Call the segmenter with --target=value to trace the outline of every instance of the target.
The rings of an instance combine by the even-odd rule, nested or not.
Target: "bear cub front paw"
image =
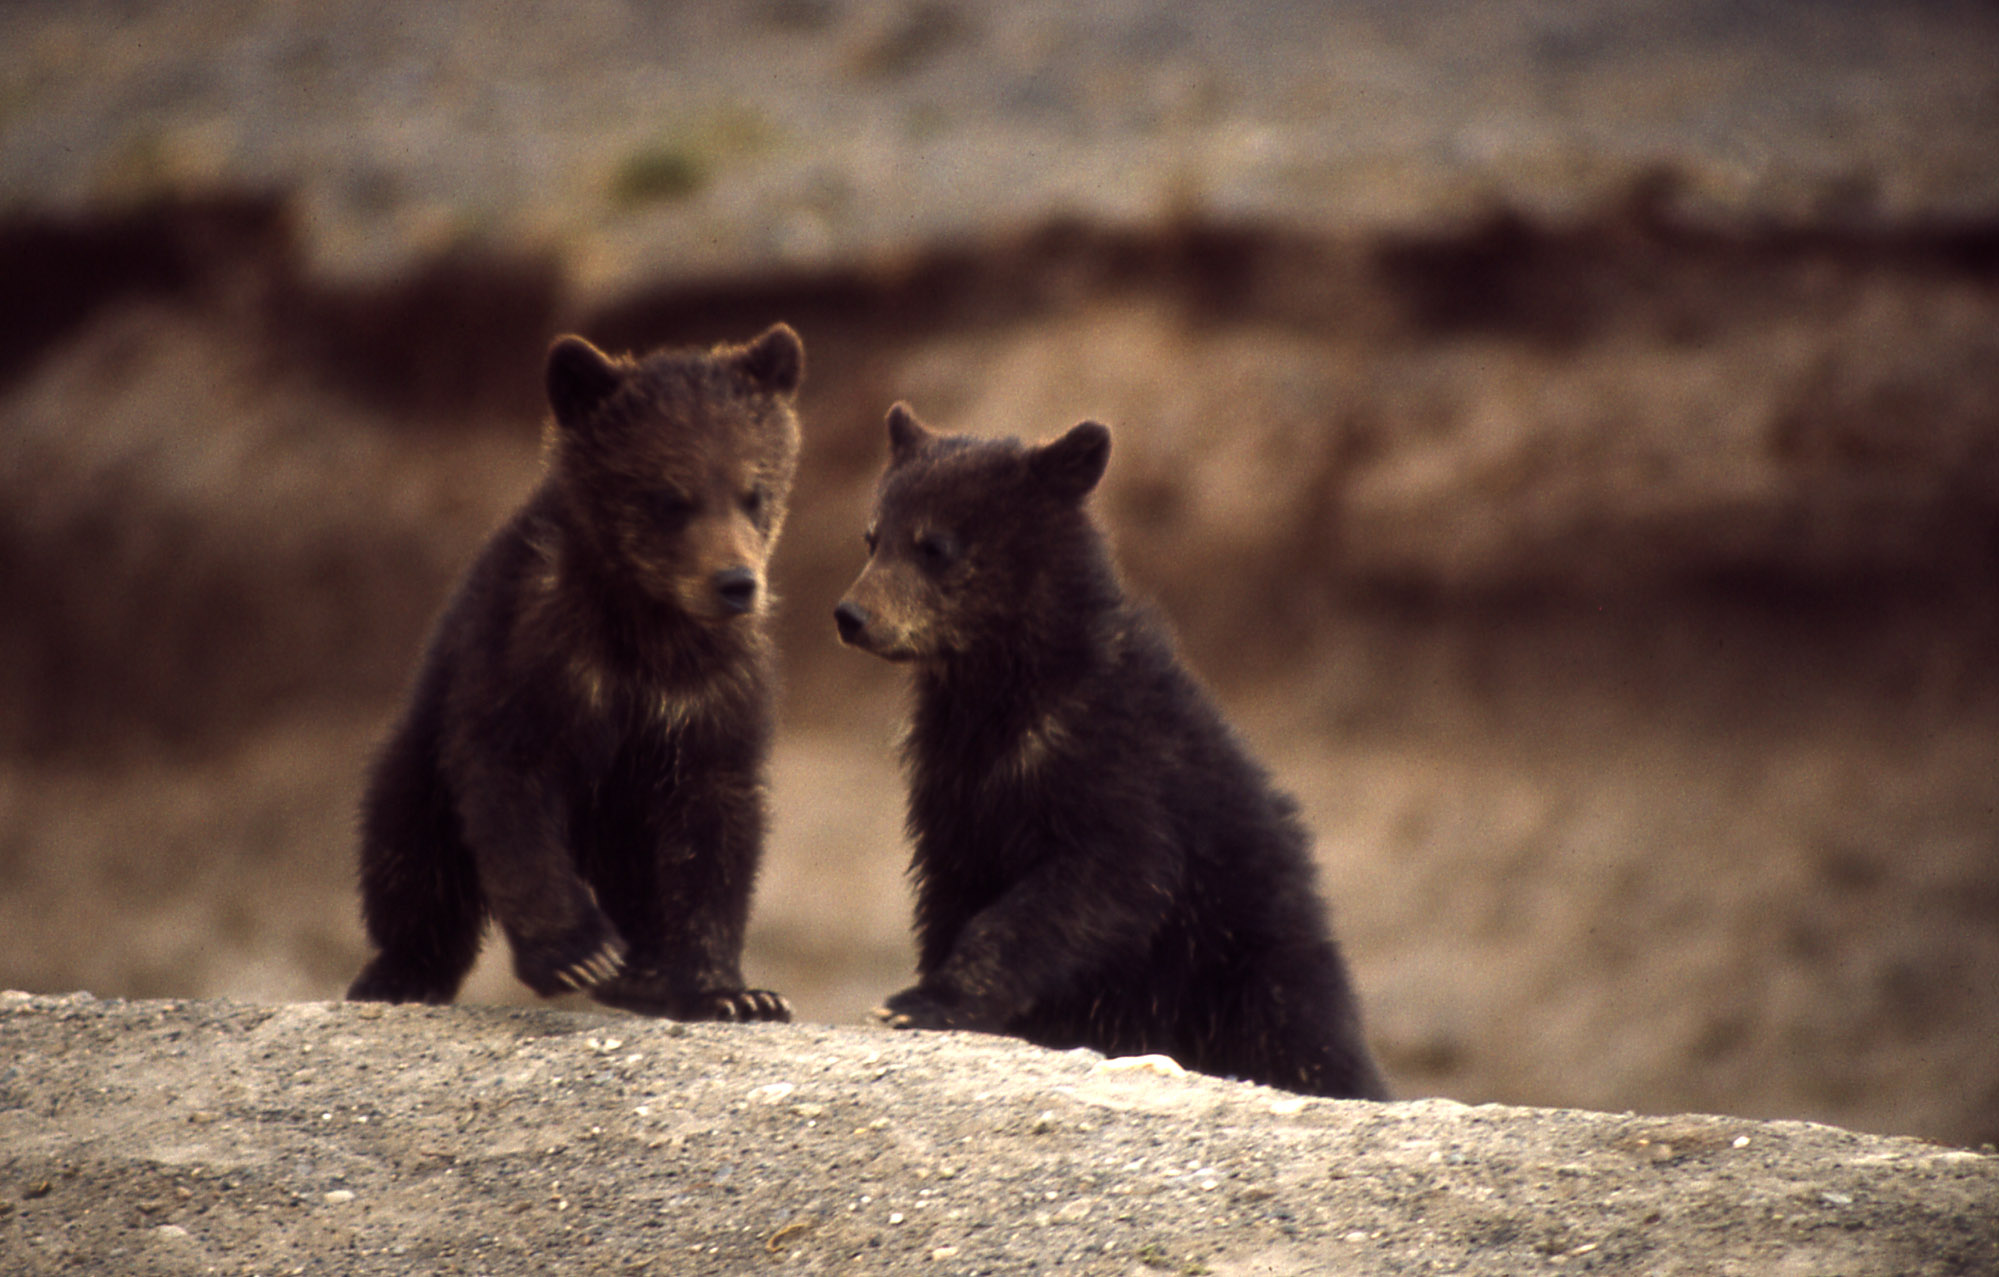
[[[790,1022],[791,1010],[786,1000],[776,992],[759,989],[745,989],[731,992],[709,994],[707,998],[708,1019],[725,1021],[757,1021]]]
[[[894,1029],[909,1029],[998,1031],[986,1018],[938,989],[917,985],[900,991],[887,999],[885,1005],[874,1010],[875,1017]]]
[[[792,1015],[788,1002],[777,992],[759,989],[689,989],[654,969],[626,969],[613,980],[590,989],[590,996],[599,1003],[640,1015],[692,1021],[704,1020],[738,1022],[789,1022]]]
[[[624,941],[610,921],[598,913],[563,935],[515,942],[514,965],[517,977],[542,997],[568,992],[584,992],[614,980],[624,967],[627,949]]]

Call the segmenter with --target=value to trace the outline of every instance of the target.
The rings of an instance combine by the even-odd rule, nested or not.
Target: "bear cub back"
[[[1362,1037],[1357,1002],[1315,881],[1309,841],[1291,800],[1277,790],[1176,655],[1165,623],[1125,591],[1085,503],[1108,465],[1110,432],[1089,421],[1045,446],[935,434],[899,404],[889,414],[890,462],[878,486],[865,568],[834,614],[847,644],[911,667],[916,697],[905,747],[919,982],[888,999],[883,1013],[896,1027],[973,1029],[1016,1035],[1053,1048],[1084,1046],[1109,1054],[1165,1053],[1189,1068],[1324,1096],[1383,1098],[1387,1090]]]
[[[781,324],[746,345],[612,358],[577,337],[560,338],[550,350],[546,382],[552,413],[545,480],[484,548],[438,621],[404,712],[377,760],[362,804],[360,874],[364,922],[376,952],[348,992],[355,999],[444,1002],[454,998],[492,919],[508,937],[517,977],[543,996],[576,989],[612,1006],[685,1018],[785,1018],[782,998],[743,986],[739,959],[765,827],[765,768],[772,730],[773,671],[766,567],[784,521],[800,442],[794,402],[804,360],[798,336]]]

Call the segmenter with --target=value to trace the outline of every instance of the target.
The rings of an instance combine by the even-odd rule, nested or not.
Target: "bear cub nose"
[[[747,567],[735,567],[719,571],[713,579],[714,588],[725,609],[738,614],[750,611],[755,603],[758,585],[755,573]]]
[[[849,644],[855,643],[867,626],[867,614],[853,602],[843,601],[835,609],[834,616],[842,641]]]

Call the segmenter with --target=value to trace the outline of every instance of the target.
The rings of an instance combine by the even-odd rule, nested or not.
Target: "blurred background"
[[[1116,431],[1102,511],[1131,581],[1165,603],[1193,663],[1307,813],[1377,1048],[1402,1095],[1810,1119],[1972,1145],[1999,1138],[1999,13],[1988,4],[1690,0],[1158,4],[1127,0],[761,0],[740,4],[19,3],[0,6],[0,986],[127,997],[337,998],[363,956],[351,869],[359,780],[452,579],[537,478],[541,357],[561,330],[619,348],[742,338],[787,319],[808,343],[804,468],[777,570],[788,694],[749,969],[813,1020],[851,1024],[910,975],[894,670],[837,646],[828,614],[855,571],[886,405],[899,396],[940,427],[1047,437],[1089,415]],[[521,1000],[496,940],[466,998]]]

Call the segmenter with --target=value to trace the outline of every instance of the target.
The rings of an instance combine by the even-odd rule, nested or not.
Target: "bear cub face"
[[[869,557],[860,576],[834,612],[842,642],[892,661],[936,663],[1004,646],[1018,638],[1018,625],[1047,614],[1039,605],[1044,598],[1059,609],[1070,556],[1064,551],[1078,541],[1067,525],[1083,517],[1081,502],[1102,478],[1109,456],[1109,430],[1096,422],[1084,422],[1050,443],[1030,447],[1011,440],[983,442],[932,433],[900,402],[889,410],[890,462],[877,490],[875,513],[864,535]]]
[[[782,527],[797,462],[800,429],[784,395],[797,387],[802,367],[800,346],[788,329],[775,329],[724,360],[612,358],[579,337],[563,337],[550,352],[546,384],[554,413],[553,462],[557,490],[568,497],[567,524],[590,543],[579,548],[612,590],[700,621],[720,626],[767,611],[766,571],[770,553]]]

